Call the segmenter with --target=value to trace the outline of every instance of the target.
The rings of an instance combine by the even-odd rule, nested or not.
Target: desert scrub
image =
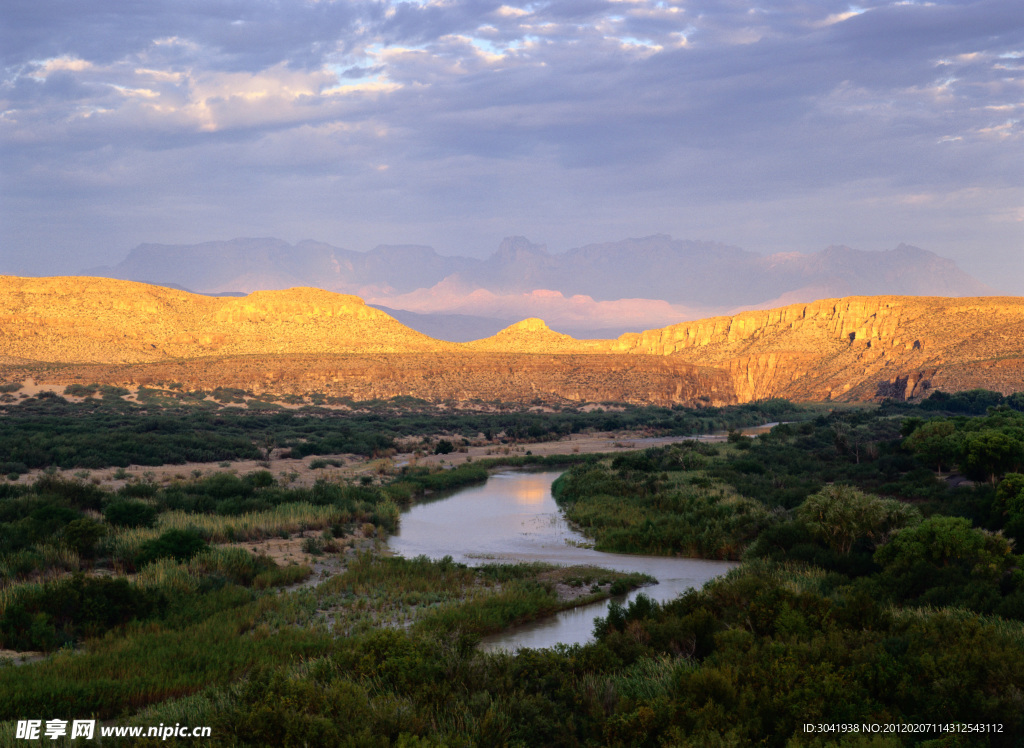
[[[325,543],[322,538],[309,537],[304,539],[302,546],[302,550],[306,553],[312,556],[320,556],[324,554],[325,550]]]
[[[344,460],[325,458],[318,458],[310,461],[309,466],[310,469],[315,470],[323,469],[329,467],[344,467],[345,463]]]

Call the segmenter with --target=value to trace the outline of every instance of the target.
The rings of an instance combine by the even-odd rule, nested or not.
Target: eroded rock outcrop
[[[59,367],[60,377],[115,382],[189,381],[197,386],[247,386],[297,392],[325,391],[358,398],[409,395],[431,399],[596,400],[694,404],[740,402],[779,396],[799,400],[919,398],[936,388],[952,391],[982,386],[1008,393],[1024,389],[1024,298],[848,297],[689,322],[606,340],[578,340],[550,329],[541,319],[529,318],[486,339],[464,344],[437,341],[412,330],[358,298],[309,288],[257,292],[242,298],[212,298],[137,283],[91,278],[0,278],[0,362],[8,379],[34,369],[32,362],[72,364],[92,374],[73,374],[74,367]]]
[[[973,387],[988,387],[1005,392],[1024,390],[1019,363],[1024,361],[1024,299],[1012,297],[952,298],[932,297],[855,297],[820,301],[697,321],[620,337],[611,348],[621,353],[674,356],[699,365],[726,368],[731,372],[740,401],[775,396],[806,400],[926,397],[930,389],[958,390]]]

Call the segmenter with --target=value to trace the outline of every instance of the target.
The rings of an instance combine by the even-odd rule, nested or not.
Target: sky
[[[556,0],[552,2],[309,0],[3,0],[0,11],[0,274],[68,274],[119,261],[140,242],[191,243],[244,236],[313,239],[364,252],[379,244],[427,243],[443,254],[489,255],[506,235],[524,235],[555,250],[657,233],[733,244],[758,253],[813,252],[838,243],[864,250],[890,249],[902,242],[933,250],[1003,293],[1024,295],[1024,16],[1020,0],[884,2],[689,0]]]

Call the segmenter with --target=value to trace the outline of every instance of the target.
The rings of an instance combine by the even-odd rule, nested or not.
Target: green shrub
[[[187,561],[200,552],[208,548],[208,544],[198,531],[193,529],[178,530],[167,530],[157,538],[142,543],[135,557],[135,564],[138,569],[153,561],[163,558],[173,558],[179,561]]]
[[[103,513],[105,520],[111,524],[126,527],[155,527],[157,516],[157,510],[152,506],[143,502],[120,499],[115,499],[106,506]]]
[[[324,555],[324,542],[320,539],[313,537],[308,537],[303,542],[302,547],[303,551],[311,555],[316,556]]]
[[[106,525],[90,518],[81,518],[72,521],[65,526],[59,534],[61,542],[74,551],[82,558],[90,559],[95,556],[97,542],[107,533]]]

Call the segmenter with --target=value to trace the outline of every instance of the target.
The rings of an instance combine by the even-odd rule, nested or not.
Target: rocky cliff
[[[1021,365],[1024,361],[1024,299],[1013,297],[953,298],[880,296],[831,299],[698,321],[621,337],[610,346],[613,352],[674,356],[695,364],[729,369],[740,401],[775,396],[806,400],[847,399],[865,400],[884,396],[920,397],[930,388],[954,390],[983,386],[1007,392],[1024,390]]]
[[[948,391],[985,386],[1006,393],[1024,389],[1024,298],[856,297],[826,300],[685,323],[608,340],[577,340],[552,330],[540,319],[523,320],[491,337],[465,344],[438,341],[416,332],[354,297],[309,288],[256,292],[242,298],[212,298],[137,283],[91,278],[0,278],[0,376],[9,379],[39,371],[39,362],[49,362],[48,375],[66,383],[88,380],[122,384],[179,381],[198,388],[236,386],[279,393],[316,391],[359,399],[408,395],[430,399],[547,400],[725,404],[779,396],[800,400],[917,398],[938,387]]]

